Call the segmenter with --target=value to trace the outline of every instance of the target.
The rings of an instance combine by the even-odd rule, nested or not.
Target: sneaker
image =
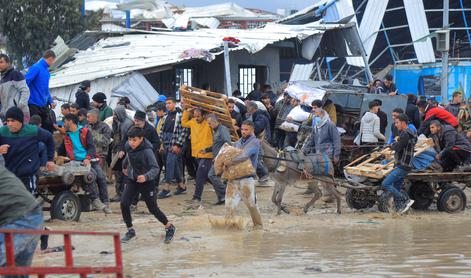
[[[193,196],[191,200],[188,202],[193,203],[201,203],[201,198],[200,198]]]
[[[220,205],[224,205],[225,203],[225,199],[220,199],[222,200],[219,200],[215,203],[213,204],[216,206]]]
[[[110,205],[105,205],[105,206],[104,210],[105,214],[112,214],[112,210],[111,209],[109,206]]]
[[[120,195],[116,195],[110,199],[110,202],[120,202],[121,198]]]
[[[157,198],[160,199],[164,199],[170,197],[171,197],[171,191],[169,190],[163,190],[158,194]]]
[[[402,214],[408,211],[413,204],[414,204],[414,200],[412,200],[410,199],[399,212],[401,214]]]
[[[166,232],[165,237],[164,243],[169,244],[172,240],[176,231],[176,229],[174,225],[172,223],[170,227],[165,229]]]
[[[175,192],[174,191],[174,195],[178,195],[185,194],[187,192],[187,188],[183,188],[179,186],[177,186],[177,188]]]
[[[259,182],[267,182],[269,178],[269,176],[267,175],[264,176],[259,178]]]
[[[104,210],[106,206],[105,207],[105,203],[104,205],[99,198],[96,199],[92,201],[92,206],[93,210]]]
[[[122,243],[125,243],[129,241],[136,236],[135,230],[133,229],[129,229],[127,232],[121,240]]]

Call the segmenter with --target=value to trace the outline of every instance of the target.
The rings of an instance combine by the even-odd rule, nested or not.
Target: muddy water
[[[422,223],[418,221],[389,221],[382,223],[372,220],[359,221],[354,225],[332,228],[302,227],[292,226],[281,232],[254,231],[250,232],[233,232],[222,235],[213,234],[215,242],[203,244],[204,248],[176,257],[172,256],[173,251],[167,250],[169,257],[161,259],[159,263],[152,266],[159,269],[159,275],[172,276],[245,276],[255,276],[259,277],[315,275],[317,277],[377,277],[381,276],[410,277],[418,276],[427,277],[471,277],[471,224],[454,223],[441,225],[434,223]]]
[[[298,195],[301,190],[289,190],[286,200],[293,208],[291,215],[276,216],[274,207],[269,200],[271,189],[259,189],[259,203],[264,223],[264,231],[253,231],[246,229],[237,231],[211,228],[207,215],[224,215],[224,207],[207,205],[203,211],[197,212],[185,209],[184,196],[159,202],[177,228],[177,233],[173,242],[169,246],[162,242],[163,230],[161,224],[147,213],[144,206],[133,215],[138,238],[123,245],[123,260],[127,277],[137,278],[162,277],[295,277],[303,276],[314,277],[471,277],[471,207],[464,213],[452,215],[435,211],[415,212],[399,217],[378,213],[375,207],[365,212],[355,212],[343,206],[343,213],[339,216],[335,214],[335,206],[319,204],[306,215],[296,212],[307,200]],[[75,263],[82,265],[112,265],[114,258],[112,243],[108,240],[73,237]],[[113,203],[113,215],[105,217],[99,213],[83,213],[80,223],[73,223],[53,221],[47,225],[54,229],[100,231],[117,231],[123,233],[125,229],[120,216],[118,204]],[[35,256],[36,264],[54,265],[63,263],[63,253]],[[247,209],[242,206],[238,209],[241,216],[248,217]],[[52,239],[51,246],[62,244],[60,240]],[[109,251],[112,253],[103,255],[101,251]]]

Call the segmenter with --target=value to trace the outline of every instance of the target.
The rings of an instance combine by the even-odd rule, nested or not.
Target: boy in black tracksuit
[[[155,182],[159,169],[151,143],[144,138],[144,133],[142,129],[137,127],[132,127],[128,133],[128,141],[125,146],[125,150],[127,155],[123,162],[123,172],[127,180],[126,185],[121,200],[121,207],[122,215],[128,229],[128,231],[122,239],[122,242],[126,242],[133,238],[136,234],[133,228],[130,207],[132,200],[137,193],[140,193],[145,202],[148,209],[165,227],[166,232],[165,239],[165,243],[169,243],[173,238],[176,229],[167,219],[164,213],[158,208],[155,196],[154,187]]]

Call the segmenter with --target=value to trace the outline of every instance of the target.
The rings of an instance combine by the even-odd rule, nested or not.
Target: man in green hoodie
[[[99,121],[103,121],[108,118],[113,116],[113,109],[106,104],[107,98],[105,94],[101,92],[95,94],[92,98],[93,102],[93,106],[98,109],[99,109]]]

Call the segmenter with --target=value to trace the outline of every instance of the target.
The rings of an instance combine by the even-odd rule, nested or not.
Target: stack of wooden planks
[[[237,141],[239,138],[237,131],[236,126],[233,121],[230,114],[227,103],[227,96],[217,93],[196,88],[183,85],[180,86],[180,95],[186,106],[196,107],[207,113],[211,113],[216,115],[221,123],[229,129],[231,133],[231,137],[232,141]]]
[[[349,174],[352,175],[377,179],[382,179],[388,175],[394,168],[394,151],[389,148],[386,148],[380,151],[375,151],[369,154],[367,154],[355,160],[346,166],[345,165],[344,171]],[[414,155],[417,155],[425,151],[431,147],[433,147],[433,143],[432,139],[428,139],[424,140],[420,140],[416,143]],[[381,163],[386,159],[387,163]]]

